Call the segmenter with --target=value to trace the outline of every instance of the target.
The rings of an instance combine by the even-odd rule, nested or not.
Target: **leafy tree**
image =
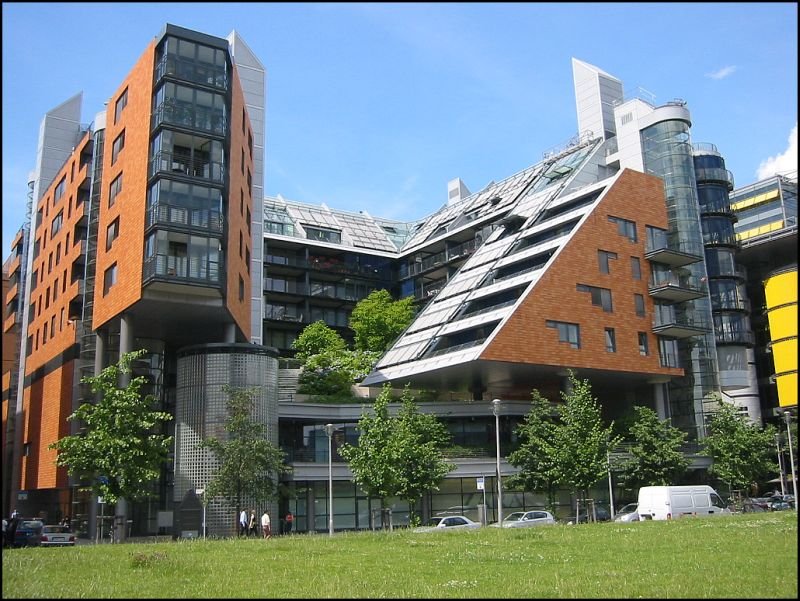
[[[297,351],[296,358],[304,363],[311,357],[316,355],[340,352],[346,350],[346,344],[344,340],[334,329],[330,327],[322,320],[318,320],[304,328],[300,335],[293,342],[291,347]]]
[[[352,311],[350,318],[349,325],[355,334],[355,349],[360,350],[366,350],[382,353],[386,351],[397,337],[408,327],[414,316],[413,297],[407,297],[395,302],[387,290],[383,289],[374,291],[367,297],[359,302]]]
[[[393,441],[393,448],[396,458],[395,463],[398,485],[395,495],[409,502],[410,515],[413,522],[416,502],[427,490],[438,490],[439,483],[456,466],[443,459],[441,451],[451,440],[451,434],[435,415],[420,413],[408,387],[406,387],[401,398],[402,405],[394,424]]]
[[[222,389],[228,394],[227,415],[223,428],[228,435],[222,440],[214,437],[208,438],[199,443],[199,447],[210,451],[217,460],[216,471],[206,487],[205,499],[220,497],[235,505],[237,513],[241,510],[243,499],[251,500],[257,503],[276,498],[278,490],[277,476],[288,472],[290,468],[285,464],[283,452],[267,439],[267,425],[252,418],[256,393],[254,389],[226,386]]]
[[[339,449],[339,454],[347,461],[356,482],[368,496],[380,498],[382,508],[386,507],[387,499],[395,494],[398,489],[397,476],[393,463],[394,459],[390,451],[392,444],[392,420],[389,415],[388,406],[391,394],[390,388],[386,385],[373,403],[373,414],[363,412],[358,423],[359,437],[357,445],[343,444]]]
[[[629,431],[632,442],[630,449],[631,459],[623,460],[620,466],[621,480],[629,489],[636,490],[642,486],[653,485],[675,485],[689,466],[689,461],[681,451],[681,446],[685,441],[687,434],[669,425],[668,421],[659,419],[657,413],[649,408],[637,405],[634,409],[636,418]]]
[[[568,375],[571,391],[561,393],[564,403],[559,409],[560,420],[553,432],[553,444],[555,451],[556,478],[559,483],[569,487],[584,499],[589,488],[607,474],[607,451],[621,442],[621,438],[613,435],[613,423],[607,428],[603,427],[600,408],[596,398],[592,395],[590,383],[586,380],[579,381],[571,370]]]
[[[416,502],[426,490],[437,489],[439,483],[454,466],[443,459],[441,450],[450,440],[449,432],[434,415],[420,414],[408,388],[403,393],[401,407],[396,418],[390,417],[388,407],[391,396],[391,388],[385,385],[375,402],[373,414],[363,413],[358,424],[359,436],[357,445],[344,444],[339,450],[341,456],[347,461],[357,483],[367,494],[381,499],[381,507],[385,508],[389,497],[399,497],[409,502],[412,519]]]
[[[152,495],[152,483],[156,481],[172,447],[172,437],[157,433],[159,423],[173,419],[169,413],[154,410],[155,396],[142,394],[140,390],[146,379],[140,376],[131,378],[128,385],[121,388],[118,384],[121,374],[131,374],[131,363],[148,352],[144,349],[122,354],[117,364],[105,367],[99,375],[82,377],[81,382],[89,384],[93,393],[100,396],[96,403],[84,403],[66,419],[84,424],[79,433],[64,437],[48,447],[57,451],[56,465],[67,468],[69,474],[88,481],[89,485],[83,488],[105,498],[108,503],[115,504],[122,499],[139,500]]]
[[[549,508],[554,508],[555,504],[556,485],[558,478],[555,447],[553,445],[556,413],[548,399],[542,396],[538,390],[533,390],[531,408],[523,421],[517,428],[516,433],[520,441],[520,447],[508,455],[508,462],[521,470],[507,479],[508,488],[532,491],[546,490]]]
[[[728,484],[731,489],[743,489],[758,481],[775,470],[773,453],[775,442],[775,430],[771,425],[764,428],[752,423],[731,404],[720,402],[720,406],[709,420],[709,432],[702,444],[705,452],[713,459],[709,472]]]

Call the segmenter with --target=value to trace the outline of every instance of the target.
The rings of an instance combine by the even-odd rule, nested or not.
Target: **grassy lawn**
[[[3,549],[2,598],[560,598],[798,598],[797,512],[787,511],[700,519],[622,524],[561,525],[509,530],[492,528],[455,532],[417,533],[409,531],[300,535],[244,540],[235,539],[157,543],[82,545],[71,548]]]

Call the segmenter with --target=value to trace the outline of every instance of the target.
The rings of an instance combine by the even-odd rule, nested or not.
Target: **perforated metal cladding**
[[[243,346],[229,347],[214,345],[213,348],[198,347],[196,352],[181,353],[178,359],[176,398],[175,469],[174,501],[179,503],[188,490],[205,488],[216,470],[218,461],[209,453],[198,448],[198,442],[207,438],[226,439],[227,435],[224,426],[227,415],[228,394],[223,390],[225,386],[254,389],[256,393],[253,414],[255,420],[267,426],[267,439],[278,446],[278,388],[277,384],[278,362],[276,357],[264,352],[264,347],[254,346],[250,352]],[[209,534],[228,536],[234,533],[236,508],[216,498],[207,505],[206,516]],[[243,507],[256,509],[259,517],[265,508],[277,518],[277,502],[257,506],[251,499],[242,499]]]

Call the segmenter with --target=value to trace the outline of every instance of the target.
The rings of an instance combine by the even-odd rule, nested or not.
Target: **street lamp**
[[[611,519],[613,520],[615,516],[614,503],[611,466],[610,457],[610,450],[607,446],[607,461],[608,481],[609,491],[610,507],[610,511]]]
[[[787,429],[787,438],[790,456],[790,462],[792,477],[792,483],[795,502],[795,509],[797,512],[797,486],[793,453],[793,445],[791,435],[791,430],[790,426],[791,420],[791,415],[788,411],[784,411],[783,414]]]
[[[332,466],[332,437],[335,429],[334,425],[329,423],[324,426],[324,430],[328,438],[328,476],[329,498],[328,508],[329,518],[329,535],[332,536],[334,531],[333,520],[333,509]]]
[[[781,488],[781,492],[782,496],[785,496],[784,471],[782,459],[782,455],[780,447],[780,435],[776,433],[775,438],[777,454],[779,470],[779,476]]]
[[[205,488],[200,488],[195,490],[195,495],[202,495],[203,497],[202,506],[203,504],[203,517],[202,521],[203,537],[205,540],[206,536],[206,511]]]
[[[502,513],[503,509],[502,498],[502,483],[500,467],[500,442],[499,421],[500,407],[503,402],[499,399],[494,399],[492,402],[492,411],[495,417],[496,423],[496,463],[497,477],[498,499],[498,523],[502,528]]]

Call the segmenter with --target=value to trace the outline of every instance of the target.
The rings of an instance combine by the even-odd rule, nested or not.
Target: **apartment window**
[[[51,225],[51,229],[50,236],[51,238],[57,234],[60,230],[63,224],[63,208],[54,218]]]
[[[643,332],[639,332],[638,334],[639,352],[641,356],[649,356],[649,346],[648,342],[647,333]]]
[[[243,107],[242,112],[242,133],[246,133],[246,111]]]
[[[250,268],[251,256],[249,248],[246,248],[245,251],[246,256],[245,257],[246,265],[248,274],[250,274]]]
[[[127,105],[128,97],[128,89],[126,88],[117,100],[115,104],[115,115],[114,119],[116,125],[123,111]]]
[[[111,183],[109,189],[109,207],[113,206],[115,202],[116,197],[122,190],[122,178],[123,174],[121,172]]]
[[[248,235],[252,235],[251,229],[252,225],[252,221],[251,212],[249,206],[246,209],[246,219],[248,231]]]
[[[239,277],[239,301],[243,303],[245,296],[245,286],[244,281],[241,275]]]
[[[46,290],[45,299],[45,309],[49,309],[50,299],[50,294],[51,290],[49,286]]]
[[[54,282],[53,289],[53,299],[54,303],[57,300],[59,291],[59,280],[57,277]]]
[[[639,257],[631,256],[630,258],[631,262],[631,272],[633,280],[641,280],[641,265]]]
[[[240,189],[240,214],[244,216],[244,194],[243,189]]]
[[[56,249],[55,262],[55,266],[58,266],[60,262],[61,254],[61,243],[58,243]]]
[[[110,250],[114,241],[119,235],[119,217],[118,217],[112,221],[112,223],[107,227],[106,238],[106,251]]]
[[[640,294],[634,294],[635,309],[636,315],[640,317],[644,317],[646,313],[645,310],[645,305],[644,296]]]
[[[239,235],[239,252],[240,258],[243,257],[243,234],[240,230]]]
[[[569,344],[572,348],[579,349],[580,347],[580,328],[578,324],[548,320],[546,322],[546,326],[558,330],[559,342],[564,342]]]
[[[51,338],[55,336],[56,331],[55,326],[55,314],[51,316],[50,325]]]
[[[602,250],[598,250],[598,257],[599,269],[601,273],[606,274],[610,274],[610,260],[617,260],[617,253]]]
[[[250,156],[252,157],[253,153],[253,139],[252,132],[248,131],[248,147]]]
[[[117,265],[115,262],[112,266],[107,269],[104,274],[103,285],[103,296],[107,295],[111,287],[116,283],[117,279]]]
[[[53,264],[53,254],[51,251],[48,256],[48,274],[50,274],[52,270]]]
[[[247,170],[247,184],[249,197],[252,198],[252,177],[249,168]]]
[[[125,129],[117,137],[113,143],[112,148],[111,165],[115,164],[119,154],[124,147],[125,143]]]
[[[43,346],[47,342],[48,338],[48,324],[46,321],[43,326],[43,331],[42,329],[43,334],[42,338],[42,342]]]
[[[243,175],[245,172],[245,152],[243,147],[241,150],[241,171]]]
[[[593,305],[602,307],[603,311],[608,312],[613,312],[613,308],[611,290],[603,288],[579,284],[577,284],[576,289],[580,292],[585,292],[590,294]]]
[[[336,243],[341,243],[341,232],[336,230],[331,230],[313,227],[304,225],[307,239]]]
[[[616,345],[615,332],[614,328],[605,328],[605,343],[607,352],[614,353],[616,352]]]
[[[66,174],[58,184],[55,189],[53,203],[54,205],[58,203],[63,196],[65,192],[66,188]]]
[[[618,233],[623,236],[627,237],[632,242],[637,242],[636,223],[632,221],[625,219],[609,215],[609,221],[617,224]]]

